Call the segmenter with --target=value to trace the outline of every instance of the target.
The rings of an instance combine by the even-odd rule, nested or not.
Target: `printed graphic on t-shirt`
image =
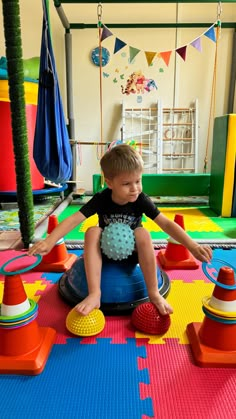
[[[117,214],[112,214],[106,215],[105,213],[103,217],[105,225],[109,225],[111,223],[118,223],[116,222],[127,224],[132,228],[136,227],[137,225],[137,218],[135,215],[129,214],[115,213]]]

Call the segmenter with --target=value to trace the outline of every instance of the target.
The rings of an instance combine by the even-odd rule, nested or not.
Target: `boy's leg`
[[[153,246],[149,232],[145,228],[141,227],[134,231],[139,263],[142,271],[147,288],[150,301],[156,305],[158,309],[161,314],[169,314],[173,312],[172,308],[165,299],[165,298],[160,295],[158,288],[156,259]]]
[[[100,287],[101,279],[102,259],[100,245],[100,241],[102,230],[98,227],[90,227],[85,234],[84,253],[84,259],[85,269],[88,287],[88,295],[83,301],[76,305],[76,309],[80,314],[87,315],[94,309],[100,307],[101,293]]]

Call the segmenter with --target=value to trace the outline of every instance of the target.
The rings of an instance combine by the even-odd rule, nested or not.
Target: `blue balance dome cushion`
[[[148,297],[146,285],[139,264],[124,260],[117,262],[107,260],[103,262],[101,281],[101,308],[103,309],[107,307],[115,309],[119,307],[119,310],[133,308],[140,302],[148,301]],[[59,290],[61,295],[72,305],[77,303],[82,300],[88,295],[88,291],[84,263],[83,254],[76,261],[70,269],[64,273],[59,282]],[[164,297],[169,292],[170,284],[169,277],[157,267],[157,280],[159,291]]]

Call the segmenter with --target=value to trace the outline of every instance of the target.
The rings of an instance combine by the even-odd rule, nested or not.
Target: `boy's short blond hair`
[[[132,147],[127,144],[121,144],[114,147],[109,151],[104,154],[100,161],[101,168],[104,174],[105,178],[112,179],[116,176],[122,173],[139,172],[143,172],[143,161],[140,155],[136,149]]]

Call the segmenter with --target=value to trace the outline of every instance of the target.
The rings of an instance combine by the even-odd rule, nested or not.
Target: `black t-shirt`
[[[142,215],[144,214],[150,218],[150,219],[154,220],[160,212],[156,207],[152,201],[147,195],[142,192],[139,196],[135,202],[124,204],[126,205],[119,205],[112,201],[111,196],[112,192],[108,187],[102,191],[95,194],[86,204],[81,207],[80,212],[87,218],[97,213],[99,221],[99,226],[103,229],[111,223],[120,222],[124,223],[129,225],[133,230],[141,225]]]

